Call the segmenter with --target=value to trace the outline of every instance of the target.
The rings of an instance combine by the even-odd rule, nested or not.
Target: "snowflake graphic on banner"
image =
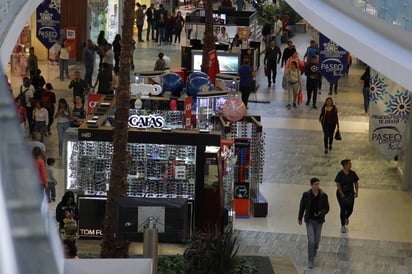
[[[379,78],[379,75],[377,74],[370,79],[370,101],[375,102],[373,103],[378,103],[378,101],[383,101],[384,99],[385,94],[387,94],[387,92],[386,87],[389,85],[384,82],[384,78]]]
[[[48,12],[47,10],[40,14],[40,19],[38,19],[38,22],[44,26],[54,26],[55,24],[54,20],[53,19],[53,14]]]
[[[59,0],[51,0],[49,6],[49,8],[54,9],[59,13],[60,13],[61,9],[61,1]]]
[[[405,89],[405,92],[401,92],[400,90],[397,90],[396,94],[393,95],[389,94],[390,99],[389,101],[385,101],[386,109],[384,112],[390,114],[399,116],[400,120],[406,124],[408,122],[408,118],[410,110],[410,100],[409,91]]]
[[[336,52],[338,51],[338,47],[335,42],[331,41],[330,41],[326,43],[324,43],[324,47],[326,51],[331,52]]]

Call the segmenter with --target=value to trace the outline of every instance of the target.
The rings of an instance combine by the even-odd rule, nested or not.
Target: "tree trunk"
[[[203,39],[203,45],[204,43],[203,52],[202,65],[201,70],[206,73],[208,73],[208,52],[215,49],[215,40],[213,28],[213,0],[205,0],[205,31]]]
[[[130,80],[130,72],[132,53],[132,45],[134,18],[134,12],[129,12],[134,10],[135,0],[124,0],[123,14],[124,18],[124,22],[122,28],[122,39],[120,59],[119,78],[119,87],[116,92],[115,103],[115,121],[113,129],[113,155],[111,172],[109,190],[107,196],[106,212],[103,225],[103,239],[101,245],[101,257],[106,258],[127,258],[129,255],[129,242],[121,240],[114,239],[116,214],[115,203],[116,198],[127,196],[127,163],[128,159],[127,155],[128,133],[129,103],[130,96],[129,92]]]

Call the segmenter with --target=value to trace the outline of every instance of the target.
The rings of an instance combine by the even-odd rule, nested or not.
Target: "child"
[[[57,181],[55,177],[55,173],[54,169],[55,159],[53,158],[48,158],[47,161],[47,168],[46,168],[48,184],[49,188],[49,197],[48,195],[49,202],[55,202],[56,194],[56,190],[55,186],[57,185]]]

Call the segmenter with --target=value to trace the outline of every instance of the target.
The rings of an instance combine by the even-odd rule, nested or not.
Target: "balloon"
[[[167,74],[163,77],[163,89],[166,93],[166,91],[170,91],[171,92],[173,96],[180,97],[183,87],[183,81],[180,75],[172,72]]]
[[[188,76],[187,81],[188,83],[190,80],[190,79],[198,77],[209,79],[209,78],[208,74],[205,73],[200,71],[196,71],[194,72],[193,72]]]
[[[212,90],[213,88],[213,86],[209,80],[205,78],[201,77],[196,77],[191,79],[190,79],[186,87],[186,91],[189,96],[193,96],[196,97],[198,92],[199,93],[202,89],[202,86],[206,85],[208,88],[208,90]]]
[[[246,114],[247,111],[245,106],[241,99],[236,97],[229,97],[226,101],[223,106],[223,113],[224,117],[233,122],[241,120]]]

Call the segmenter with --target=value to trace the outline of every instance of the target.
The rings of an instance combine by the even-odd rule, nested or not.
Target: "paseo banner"
[[[60,0],[45,0],[37,7],[36,12],[36,36],[41,43],[49,50],[56,42],[60,40],[60,22],[61,18],[60,7]]]
[[[348,56],[348,52],[344,49],[339,46],[321,33],[319,35],[319,62],[320,70],[325,79],[331,83],[335,83],[345,74],[347,70]]]
[[[408,120],[410,109],[410,96],[409,91],[403,88],[390,80],[385,78],[382,74],[376,73],[370,80],[370,90],[369,94],[370,100],[369,110],[370,114],[370,141],[373,145],[384,157],[388,161],[393,160],[394,158],[405,145],[405,136],[408,125]]]

